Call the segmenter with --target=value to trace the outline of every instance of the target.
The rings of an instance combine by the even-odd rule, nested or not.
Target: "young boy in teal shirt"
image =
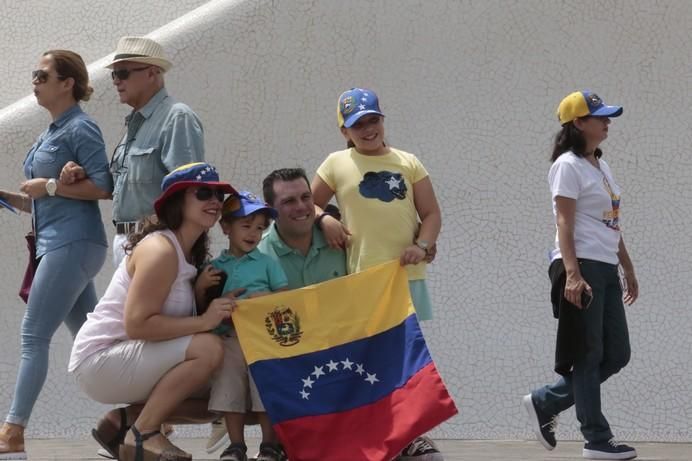
[[[264,232],[276,216],[276,211],[254,195],[246,191],[242,191],[236,195],[232,195],[224,201],[220,224],[224,234],[228,236],[229,246],[202,271],[195,284],[195,293],[198,306],[204,308],[208,304],[207,292],[220,284],[223,272],[227,277],[220,294],[225,295],[245,289],[237,298],[255,297],[286,289],[288,280],[280,264],[269,256],[263,254],[257,248]],[[231,444],[221,455],[221,459],[247,461],[247,449],[244,439],[245,414],[251,411],[257,413],[262,431],[262,439],[258,460],[269,461],[282,461],[283,451],[273,430],[247,366],[235,331],[231,324],[223,324],[215,332],[223,335],[224,347],[224,363],[213,379],[209,402],[209,410],[223,414]]]

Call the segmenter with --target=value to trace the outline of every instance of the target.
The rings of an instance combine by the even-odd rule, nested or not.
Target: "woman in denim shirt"
[[[87,69],[81,57],[72,51],[52,50],[44,53],[39,62],[39,68],[31,74],[37,102],[51,114],[52,122],[29,151],[23,165],[26,179],[20,186],[21,193],[0,192],[0,197],[22,211],[31,212],[36,240],[38,264],[21,329],[22,351],[14,397],[9,413],[0,431],[0,459],[25,459],[24,431],[47,374],[50,340],[63,321],[74,337],[97,302],[93,279],[102,267],[107,253],[107,242],[97,200],[110,198],[112,183],[102,134],[94,121],[80,109],[79,101],[88,99],[93,90],[89,85]],[[63,165],[69,161],[75,161],[84,167],[90,179],[71,185],[61,184],[58,179]]]

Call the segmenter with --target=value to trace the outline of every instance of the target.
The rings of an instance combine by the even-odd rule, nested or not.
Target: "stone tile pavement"
[[[556,450],[549,452],[544,449],[536,441],[480,441],[458,440],[440,440],[438,443],[447,461],[495,461],[518,460],[566,461],[582,460],[581,455],[582,444],[577,442],[560,442]],[[64,460],[81,461],[104,460],[96,454],[97,444],[91,440],[39,439],[31,439],[26,441],[30,461]],[[638,451],[638,461],[692,461],[692,444],[632,443]],[[194,460],[205,461],[218,460],[219,452],[211,456],[204,451],[205,439],[184,439],[175,439],[175,443],[193,454]],[[251,450],[258,445],[258,440],[249,440],[248,445]]]

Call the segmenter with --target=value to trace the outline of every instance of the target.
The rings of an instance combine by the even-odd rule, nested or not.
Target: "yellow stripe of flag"
[[[240,301],[232,318],[249,365],[259,360],[285,358],[326,349],[383,332],[403,322],[414,310],[409,291],[408,279],[405,269],[400,266],[398,260],[375,266],[365,271],[303,288]]]

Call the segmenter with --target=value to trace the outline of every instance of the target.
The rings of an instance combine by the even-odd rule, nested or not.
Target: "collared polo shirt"
[[[73,161],[82,166],[88,178],[99,188],[110,193],[113,189],[112,179],[108,169],[108,161],[101,131],[95,122],[76,103],[51,123],[28,152],[23,165],[24,173],[27,179],[36,178],[59,178],[63,166],[69,161]],[[107,247],[106,236],[97,200],[84,200],[72,199],[56,195],[51,197],[47,195],[33,201],[33,217],[38,257],[74,241],[87,240]]]
[[[257,248],[263,253],[279,261],[288,279],[288,289],[300,288],[309,285],[318,283],[342,276],[347,275],[345,254],[343,251],[329,247],[322,233],[317,227],[313,227],[313,233],[311,246],[306,256],[300,252],[285,244],[278,232],[274,223],[263,236],[263,238]]]
[[[237,258],[227,250],[223,250],[220,256],[210,261],[213,267],[225,271],[228,276],[223,289],[224,294],[239,287],[247,290],[237,298],[244,298],[254,292],[272,292],[287,286],[287,279],[281,266],[273,259],[255,249],[239,258]]]
[[[114,151],[110,167],[115,185],[113,196],[113,221],[118,222],[136,221],[154,213],[153,203],[161,192],[161,183],[165,175],[179,166],[189,163],[203,161],[204,157],[203,129],[201,122],[195,113],[186,105],[169,96],[165,88],[161,88],[140,111],[133,112],[126,117],[127,131]]]

